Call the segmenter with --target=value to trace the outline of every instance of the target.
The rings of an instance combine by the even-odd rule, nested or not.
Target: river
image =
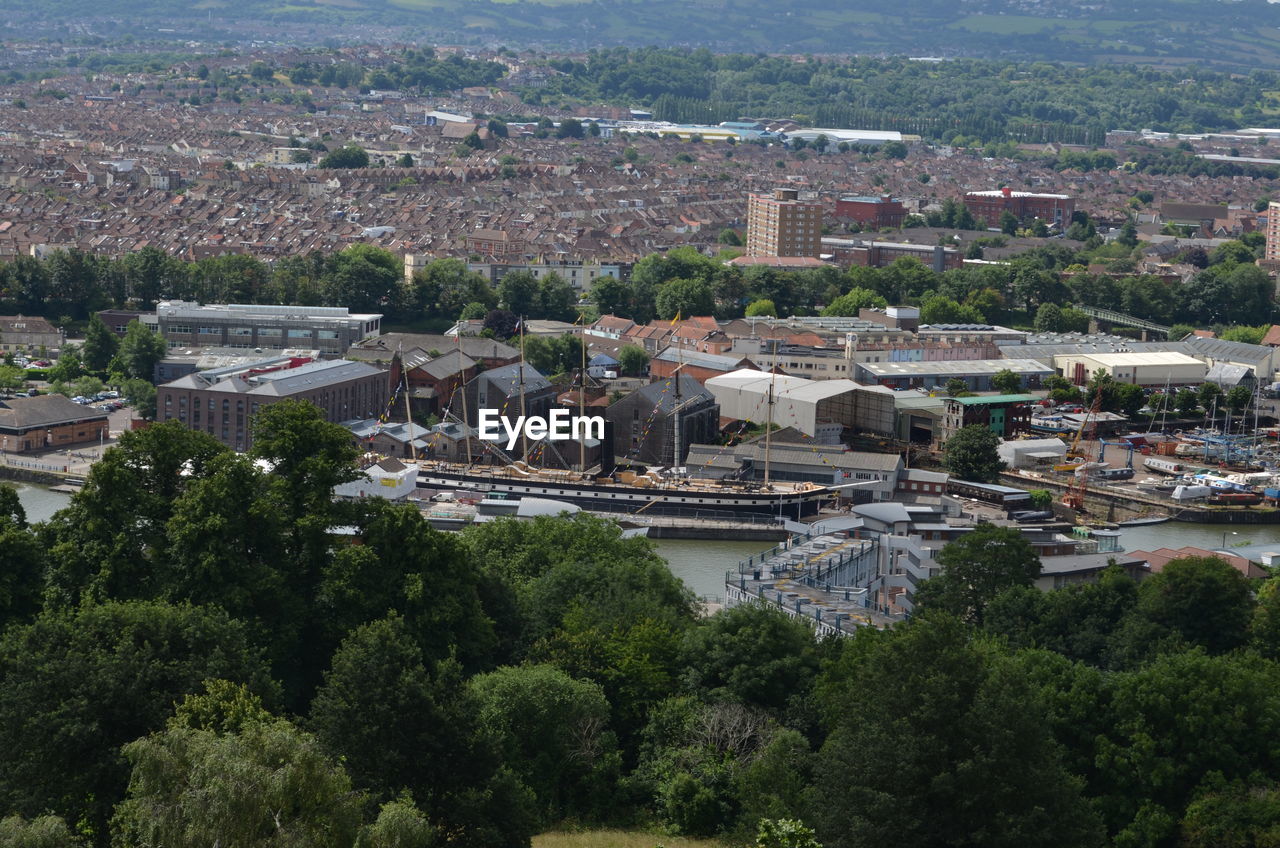
[[[718,541],[661,539],[654,541],[658,551],[667,561],[673,573],[698,595],[715,599],[724,595],[724,573],[735,568],[738,562],[771,547],[769,542]],[[1127,550],[1151,550],[1164,547],[1176,548],[1189,545],[1212,549],[1227,547],[1275,542],[1280,551],[1280,525],[1220,525],[1167,522],[1162,524],[1122,529],[1121,544]],[[17,484],[20,500],[26,510],[29,522],[45,521],[69,502],[69,496],[40,486]]]

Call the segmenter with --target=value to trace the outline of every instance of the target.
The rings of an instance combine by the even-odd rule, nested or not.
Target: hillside
[[[1258,0],[1206,3],[1177,0],[1107,4],[1052,4],[1030,0],[910,0],[892,7],[872,0],[819,0],[788,4],[762,0],[456,0],[198,0],[194,4],[178,0],[53,0],[35,5],[23,0],[0,0],[12,31],[35,20],[101,27],[104,20],[115,19],[120,27],[157,26],[184,36],[210,37],[210,24],[236,30],[253,21],[281,26],[290,39],[307,32],[318,38],[352,35],[351,25],[407,28],[416,36],[468,41],[574,47],[625,44],[689,45],[721,50],[959,56],[1066,61],[1174,64],[1202,62],[1245,69],[1280,66],[1280,7]]]

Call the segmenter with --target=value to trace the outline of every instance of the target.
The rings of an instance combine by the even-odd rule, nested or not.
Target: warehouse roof
[[[986,359],[984,360],[959,360],[924,362],[899,362],[859,363],[859,367],[878,377],[947,375],[964,376],[992,375],[1006,369],[1017,373],[1046,374],[1053,373],[1053,369],[1036,360],[1026,359]]]
[[[1028,394],[1002,394],[991,396],[970,396],[949,398],[948,400],[954,401],[966,406],[1026,402],[1037,400],[1037,396]]]
[[[1083,355],[1095,362],[1106,367],[1129,367],[1188,365],[1204,366],[1202,361],[1183,353],[1168,351],[1136,351],[1120,353],[1092,353]]]

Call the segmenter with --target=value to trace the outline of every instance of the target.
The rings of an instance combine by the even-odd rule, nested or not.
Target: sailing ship
[[[679,381],[678,368],[674,379],[677,395],[672,411],[675,436],[670,467],[618,470],[608,460],[595,475],[585,469],[585,453],[580,440],[578,470],[533,467],[526,459],[512,459],[490,442],[484,446],[501,464],[479,466],[472,461],[469,440],[467,464],[427,460],[419,461],[418,489],[422,490],[450,490],[488,496],[549,498],[594,511],[712,517],[748,516],[798,520],[815,514],[842,489],[861,484],[823,485],[811,482],[775,481],[772,477],[769,457],[774,398],[772,384],[768,390],[763,481],[691,477],[681,466]],[[583,412],[586,369],[584,332],[578,397],[580,416]],[[521,321],[521,411],[523,415],[523,325]],[[461,422],[467,417],[465,392],[460,392],[464,406]],[[608,444],[603,455],[612,459]]]

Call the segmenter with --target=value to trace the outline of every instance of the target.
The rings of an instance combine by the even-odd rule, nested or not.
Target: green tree
[[[607,730],[611,708],[599,685],[571,678],[561,670],[548,665],[504,667],[471,679],[468,685],[478,705],[478,720],[483,731],[496,742],[504,763],[534,793],[541,827],[569,818],[581,820],[608,819],[620,762],[614,734]]]
[[[1198,405],[1207,412],[1221,405],[1220,399],[1223,393],[1220,387],[1214,383],[1207,382],[1202,384],[1197,394]]]
[[[745,312],[746,317],[759,317],[764,316],[773,317],[777,317],[777,310],[773,301],[767,299],[755,300],[747,306]]]
[[[84,375],[84,368],[78,347],[68,347],[61,352],[58,359],[52,367],[48,370],[47,377],[51,383],[66,383]]]
[[[992,376],[991,382],[994,389],[1005,394],[1015,394],[1021,392],[1023,387],[1022,378],[1017,374],[1008,369],[1003,369]]]
[[[12,848],[79,848],[85,843],[69,829],[65,821],[58,816],[44,815],[28,821],[17,815],[12,815],[0,820],[0,844]]]
[[[818,654],[813,632],[802,620],[791,618],[775,608],[759,604],[749,604],[722,611],[686,634],[684,648],[684,681],[689,690],[713,701],[728,700],[763,709],[781,720],[790,701],[806,694],[817,672]]]
[[[0,485],[0,633],[9,625],[29,621],[40,609],[45,580],[46,550],[27,524],[24,510],[18,498],[16,489],[9,485]]]
[[[714,309],[714,300],[712,290],[708,284],[700,280],[674,279],[662,285],[657,294],[655,304],[659,317],[665,320],[675,319],[678,315],[683,318],[710,315]]]
[[[1062,309],[1054,303],[1040,303],[1034,318],[1034,329],[1039,332],[1059,332],[1062,328]]]
[[[998,226],[1003,234],[1011,236],[1016,235],[1020,223],[1015,215],[1008,210],[1004,210],[999,217]]]
[[[579,139],[584,137],[584,128],[581,122],[574,118],[566,118],[561,121],[556,129],[556,137],[561,139],[568,138],[575,138]]]
[[[722,244],[734,247],[740,247],[743,243],[736,230],[729,228],[725,228],[720,231],[717,241]]]
[[[1175,844],[1178,821],[1202,789],[1274,773],[1280,758],[1280,703],[1275,695],[1280,673],[1275,663],[1246,653],[1212,657],[1199,650],[1161,655],[1133,672],[1121,674],[1107,688],[1107,719],[1095,744],[1101,767],[1092,790],[1117,845],[1150,845]]]
[[[360,823],[362,801],[341,766],[329,759],[314,739],[283,719],[250,723],[232,734],[172,725],[165,730],[126,745],[123,750],[132,767],[127,799],[118,806],[113,822],[117,844],[130,848],[159,845],[187,848],[209,845],[233,845],[251,848],[285,845],[306,845],[321,848],[347,848],[354,843]]]
[[[935,558],[942,570],[939,575],[924,582],[917,592],[917,603],[926,609],[939,608],[973,623],[982,623],[986,609],[992,600],[1004,590],[1021,586],[1030,586],[1040,574],[1041,564],[1036,552],[1016,528],[1000,527],[984,522],[977,525],[974,530],[945,545]]]
[[[977,323],[983,323],[986,318],[973,307],[960,304],[948,297],[940,295],[936,295],[925,299],[920,308],[920,319],[922,324]]]
[[[351,144],[330,153],[321,159],[318,166],[322,169],[351,169],[368,168],[370,160],[368,154],[365,150],[357,145]]]
[[[146,421],[154,419],[156,412],[156,401],[157,393],[156,388],[149,380],[132,378],[124,381],[120,386],[122,395],[133,407],[138,416]]]
[[[498,287],[498,297],[501,308],[508,310],[520,317],[530,317],[539,310],[539,281],[530,271],[512,271],[503,276]]]
[[[135,320],[128,325],[119,347],[119,357],[125,369],[125,376],[154,382],[155,367],[167,352],[167,346],[164,338],[140,322]]]
[[[207,434],[190,430],[179,421],[169,421],[136,431],[126,431],[92,468],[85,484],[66,507],[44,526],[41,538],[50,551],[48,580],[51,601],[71,606],[83,599],[157,598],[163,593],[167,545],[166,525],[172,515],[175,502],[190,484],[206,476],[212,459],[230,451]]]
[[[107,824],[113,804],[123,796],[128,770],[118,752],[121,745],[162,728],[174,702],[210,677],[245,682],[255,691],[274,698],[276,690],[257,651],[250,646],[246,628],[219,610],[154,602],[105,603],[81,608],[43,612],[31,625],[10,627],[0,639],[0,806],[30,817],[50,810],[69,821],[84,821],[98,844],[106,844]]]
[[[427,817],[451,835],[452,841],[465,846],[525,846],[533,829],[532,800],[528,789],[502,767],[496,750],[478,726],[478,704],[467,689],[456,663],[446,661],[428,672],[421,651],[402,618],[391,616],[355,629],[333,657],[333,664],[312,704],[310,724],[326,749],[342,760],[357,786],[388,800],[405,788],[423,800]]]
[[[1235,415],[1247,409],[1253,398],[1251,389],[1247,386],[1242,385],[1238,385],[1233,387],[1227,392],[1225,401],[1227,406]]]
[[[362,829],[355,848],[430,848],[439,841],[439,832],[416,806],[408,793],[402,793],[399,797],[382,805],[375,821]]]
[[[273,494],[288,525],[296,527],[306,519],[323,519],[329,515],[333,487],[356,479],[355,461],[359,453],[349,431],[339,425],[328,422],[323,411],[308,401],[286,400],[262,407],[251,423],[253,441],[249,456],[267,461],[271,466]]]
[[[591,290],[590,296],[601,315],[616,315],[620,317],[629,317],[633,316],[632,305],[632,288],[620,280],[612,276],[605,276],[597,279]]]
[[[1174,402],[1176,407],[1180,415],[1189,416],[1195,413],[1199,408],[1199,398],[1197,392],[1188,388],[1178,389]]]
[[[855,286],[848,292],[832,301],[822,312],[823,317],[856,317],[861,309],[868,308],[884,308],[887,304],[887,300],[872,290]]]
[[[983,643],[970,642],[964,625],[950,616],[926,615],[862,646],[849,679],[831,688],[825,712],[838,717],[819,754],[807,820],[814,823],[818,838],[829,848],[870,848],[889,844],[975,846],[1100,846],[1104,836],[1097,815],[1083,799],[1081,781],[1067,770],[1045,720],[1047,709],[1021,667]]]
[[[1136,246],[1138,242],[1136,225],[1131,217],[1127,217],[1124,223],[1120,228],[1120,232],[1116,240],[1118,244],[1131,248]]]
[[[1170,561],[1160,572],[1143,581],[1139,588],[1138,612],[1152,622],[1176,633],[1188,644],[1201,646],[1211,654],[1224,653],[1245,643],[1254,613],[1254,604],[1248,582],[1242,574],[1218,557],[1183,557]]]
[[[961,479],[979,482],[993,482],[998,479],[998,473],[1005,467],[998,454],[999,437],[987,427],[980,425],[969,425],[960,430],[944,445],[944,463],[948,471]]]
[[[12,393],[25,385],[25,374],[23,370],[15,366],[7,365],[0,365],[0,393]]]
[[[961,378],[950,378],[947,383],[945,389],[949,396],[954,397],[966,396],[970,394],[967,382]]]
[[[761,819],[755,842],[756,848],[822,848],[821,844],[816,840],[814,832],[800,821],[791,819]]]
[[[103,372],[120,347],[120,341],[114,333],[107,327],[99,316],[95,314],[91,319],[86,330],[85,341],[81,349],[81,354],[86,368],[91,371]]]
[[[393,307],[402,302],[403,259],[390,251],[370,244],[355,244],[330,257],[330,269],[324,282],[330,302],[358,311],[372,311],[388,304]]]
[[[567,280],[555,273],[549,273],[542,276],[538,283],[536,308],[530,313],[530,317],[562,321],[573,321],[576,317],[574,306],[577,301],[577,294]]]
[[[618,356],[620,370],[624,373],[633,376],[643,375],[648,370],[649,357],[646,351],[641,347],[633,344],[626,344],[619,349]]]
[[[1206,791],[1188,806],[1179,827],[1179,844],[1188,848],[1254,848],[1272,843],[1280,829],[1280,791],[1273,782],[1258,783],[1242,780]]]

